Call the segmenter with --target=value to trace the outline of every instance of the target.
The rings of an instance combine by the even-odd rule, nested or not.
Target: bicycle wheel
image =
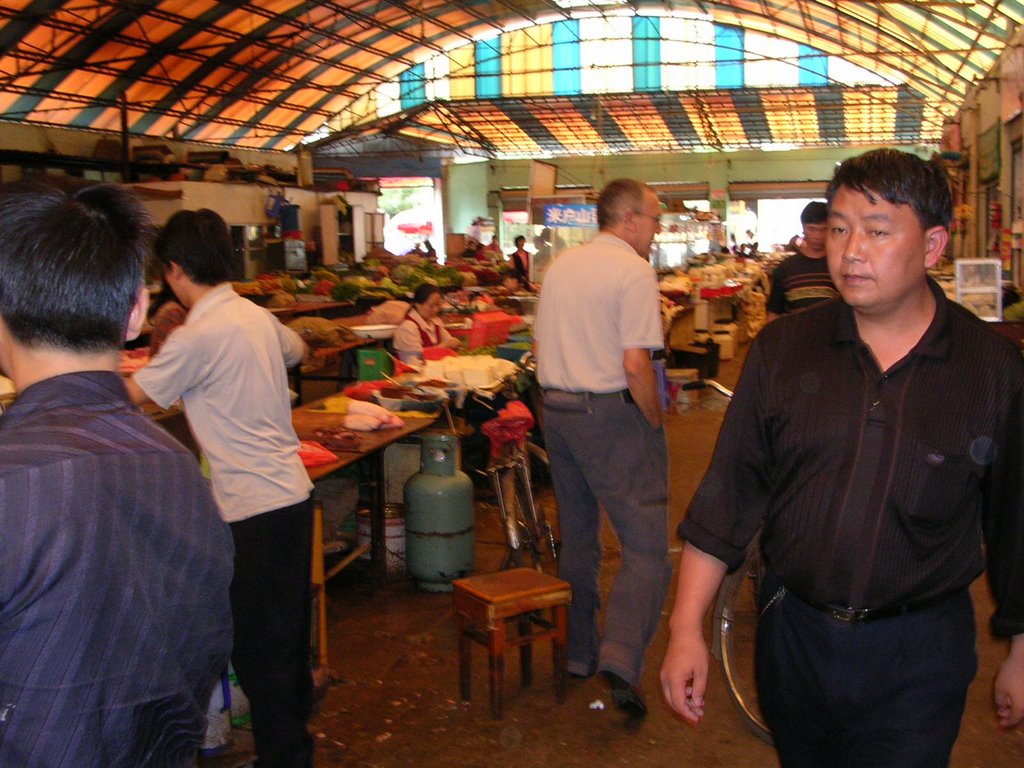
[[[754,668],[755,658],[755,643],[760,604],[759,594],[764,570],[756,538],[742,566],[725,578],[719,592],[714,615],[714,648],[721,663],[729,695],[752,732],[767,743],[772,743],[772,736],[759,707]]]

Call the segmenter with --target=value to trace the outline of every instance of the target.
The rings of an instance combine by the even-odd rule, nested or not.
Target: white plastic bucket
[[[719,346],[719,360],[732,360],[735,356],[735,339],[732,333],[727,330],[715,330],[713,336],[715,341]]]
[[[385,572],[387,580],[398,580],[406,577],[406,572],[405,506],[401,504],[385,504]],[[357,541],[360,546],[369,544],[371,533],[370,510],[362,509],[357,512]],[[364,559],[370,559],[369,549],[360,556]]]

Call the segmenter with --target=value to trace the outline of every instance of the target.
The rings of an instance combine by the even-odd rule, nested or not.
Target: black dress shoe
[[[607,670],[602,673],[610,686],[613,703],[621,710],[634,718],[643,718],[647,713],[647,708],[642,693],[638,687],[630,685],[627,681],[616,674]]]

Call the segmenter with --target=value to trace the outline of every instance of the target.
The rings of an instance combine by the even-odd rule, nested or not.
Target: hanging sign
[[[597,205],[569,204],[561,205],[544,205],[544,225],[550,227],[597,228]]]

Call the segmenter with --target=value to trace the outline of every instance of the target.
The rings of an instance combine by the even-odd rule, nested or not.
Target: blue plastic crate
[[[525,353],[530,351],[530,348],[522,346],[522,342],[518,343],[512,343],[497,345],[495,355],[499,358],[518,363],[521,358]]]

